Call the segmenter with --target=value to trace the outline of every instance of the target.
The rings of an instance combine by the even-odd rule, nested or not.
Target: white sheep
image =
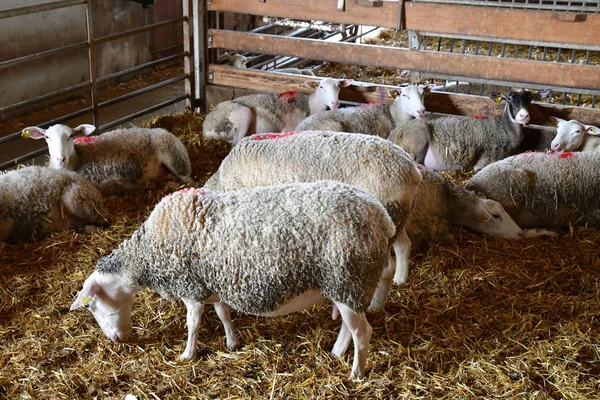
[[[552,151],[600,151],[600,128],[590,125],[583,124],[575,120],[566,121],[557,117],[550,117],[557,125],[557,130],[556,135],[551,144]]]
[[[414,207],[405,227],[408,236],[413,246],[420,247],[432,241],[444,241],[452,238],[450,231],[450,225],[464,226],[476,232],[513,240],[541,236],[556,236],[555,233],[541,229],[523,231],[497,201],[478,197],[475,192],[466,189],[453,183],[434,171],[419,165],[418,167],[422,176],[422,181],[418,189]]]
[[[374,136],[334,132],[307,132],[255,135],[241,141],[223,161],[217,172],[206,182],[205,187],[221,191],[249,187],[296,182],[306,182],[324,179],[336,180],[355,186],[372,194],[384,204],[396,226],[397,234],[393,241],[396,263],[391,262],[395,271],[394,280],[397,284],[405,282],[408,274],[408,266],[411,243],[404,230],[404,225],[410,214],[421,177],[418,170],[406,152],[384,139]],[[371,309],[376,310],[383,306],[385,299],[378,296]],[[392,275],[385,280],[387,285],[391,285]]]
[[[585,152],[543,153],[523,153],[489,165],[473,176],[466,184],[467,189],[473,190],[499,202],[521,227],[534,228],[551,228],[566,229],[573,225],[579,225],[600,228],[600,156],[599,152]]]
[[[104,207],[102,196],[92,183],[75,172],[33,166],[0,174],[0,242],[17,242],[40,239],[53,232],[73,228],[88,231],[95,229],[94,226],[103,226],[107,224],[108,213]]]
[[[393,131],[389,139],[403,148],[413,156],[416,162],[436,170],[479,170],[489,163],[502,159],[515,153],[523,139],[523,125],[529,121],[529,108],[533,95],[530,91],[514,91],[505,96],[499,93],[493,93],[489,95],[497,101],[506,100],[506,105],[503,115],[499,117],[477,116],[473,117],[461,116],[434,116],[417,120],[410,120],[403,126]]]
[[[308,116],[328,109],[335,109],[339,107],[338,97],[340,88],[351,84],[353,80],[341,80],[326,78],[320,81],[309,81],[305,82],[307,86],[314,89],[314,93],[307,95],[292,91],[279,94],[256,94],[240,97],[233,100],[220,103],[206,116],[203,125],[204,137],[224,140],[235,146],[244,136],[255,133],[285,132],[294,130],[299,122]]]
[[[80,137],[94,132],[96,128],[92,125],[84,124],[72,129],[64,125],[58,124],[45,129],[37,127],[28,127],[23,130],[22,136],[35,139],[46,139],[50,157],[49,168],[74,170],[93,182],[105,196],[112,195],[142,187],[148,180],[164,174],[168,170],[178,177],[182,182],[191,183],[191,165],[186,148],[177,137],[163,129],[153,129],[139,128],[121,129],[90,137]]]
[[[148,287],[165,296],[181,298],[187,307],[188,342],[180,359],[192,359],[196,353],[196,337],[204,304],[213,303],[225,329],[228,348],[239,347],[229,315],[229,306],[241,312],[265,316],[277,316],[301,310],[325,299],[332,301],[341,313],[343,322],[339,340],[345,343],[347,331],[351,334],[355,347],[351,379],[364,376],[368,347],[372,330],[364,314],[379,284],[380,277],[386,266],[389,239],[394,235],[394,225],[380,202],[367,193],[339,182],[323,181],[317,182],[254,188],[221,193],[198,189],[185,189],[163,199],[133,236],[108,255],[99,260],[95,271],[86,280],[70,310],[84,306],[91,311],[104,333],[115,342],[128,338],[133,297],[134,293]]]
[[[390,104],[367,104],[357,107],[345,108],[309,116],[296,127],[297,130],[318,130],[359,133],[375,135],[387,139],[393,129],[403,126],[409,120],[413,118],[421,119],[426,111],[423,102],[424,93],[428,91],[427,86],[418,86],[410,85],[397,90],[391,90],[387,93],[395,100]]]
[[[271,72],[282,73],[291,74],[304,75],[311,76],[315,76],[314,72],[311,69],[307,68],[296,68],[291,67],[287,68],[276,68],[268,71]]]
[[[218,61],[222,63],[227,63],[232,66],[238,68],[247,68],[247,63],[252,59],[240,54],[231,54],[226,52],[220,56]]]

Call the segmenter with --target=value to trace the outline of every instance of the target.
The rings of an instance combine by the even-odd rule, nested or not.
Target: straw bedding
[[[131,235],[165,193],[166,178],[141,191],[106,201],[113,218],[111,227],[86,236],[66,231],[40,242],[14,246],[0,245],[0,397],[28,399],[124,398],[129,392],[141,399],[288,398],[506,398],[510,399],[599,398],[600,385],[600,274],[599,233],[595,231],[568,231],[560,238],[511,242],[455,229],[455,242],[433,246],[425,253],[414,255],[409,283],[393,289],[385,311],[367,316],[374,329],[367,366],[368,377],[362,382],[348,380],[352,351],[348,351],[343,362],[329,356],[341,322],[331,320],[331,307],[324,303],[304,312],[272,319],[233,314],[235,326],[244,346],[240,351],[228,352],[224,344],[224,334],[212,307],[207,307],[199,334],[197,361],[180,362],[176,359],[186,345],[185,308],[182,303],[170,303],[148,290],[135,296],[133,318],[133,336],[127,343],[115,344],[103,335],[90,313],[80,310],[69,313],[68,308],[96,260]],[[201,118],[188,113],[154,120],[150,125],[164,127],[179,135],[190,151],[195,179],[202,183],[217,167],[228,151],[227,145],[201,139]]]

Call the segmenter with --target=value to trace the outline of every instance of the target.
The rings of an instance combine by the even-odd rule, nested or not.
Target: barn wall
[[[85,6],[78,6],[4,19],[0,25],[0,35],[3,39],[0,61],[11,59],[85,41],[87,36],[86,29]],[[64,53],[48,56],[32,62],[2,69],[0,73],[2,77],[0,85],[0,107],[11,105],[37,96],[53,92],[89,80],[89,71],[87,49],[83,48]],[[146,43],[146,37],[144,33],[102,44],[97,47],[98,77],[138,65],[149,60],[149,53]],[[140,4],[128,1],[98,0],[94,2],[94,16],[95,38],[144,26],[144,12]],[[52,2],[55,0],[2,0],[2,8],[9,8]]]

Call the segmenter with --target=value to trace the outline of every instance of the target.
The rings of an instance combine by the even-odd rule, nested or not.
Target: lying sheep
[[[149,180],[165,173],[165,168],[174,174],[183,182],[191,183],[191,165],[187,150],[178,138],[164,129],[148,129],[142,128],[120,129],[92,137],[78,137],[92,134],[96,128],[92,125],[83,124],[73,129],[61,124],[51,126],[47,130],[37,127],[28,127],[23,130],[23,136],[35,139],[45,138],[50,153],[49,168],[74,170],[89,179],[99,188],[103,195],[107,196],[140,188]]]
[[[339,107],[338,97],[340,88],[351,84],[353,80],[341,80],[326,78],[320,81],[307,81],[306,85],[316,90],[312,94],[308,95],[295,92],[285,92],[278,95],[270,94],[255,94],[220,103],[206,116],[203,126],[204,137],[225,140],[234,146],[248,134],[272,132],[285,132],[294,130],[297,124],[309,115],[324,111],[328,108],[335,109]]]
[[[557,125],[557,130],[556,135],[551,144],[552,151],[600,151],[600,128],[583,124],[575,120],[568,121],[555,117],[550,117]]]
[[[596,152],[584,152],[574,153],[566,152],[561,154],[555,153],[524,153],[489,165],[472,177],[466,184],[466,188],[480,192],[499,202],[521,227],[566,229],[573,225],[584,225],[600,228],[600,154]]]
[[[74,172],[33,166],[8,172],[0,175],[0,242],[18,242],[41,239],[51,233],[71,228],[89,230],[94,229],[94,225],[102,226],[107,224],[108,213],[104,207],[101,195],[91,182]]]
[[[223,63],[227,63],[232,66],[238,68],[247,68],[247,64],[255,57],[247,57],[240,54],[230,54],[226,52],[219,58],[219,62]],[[314,72],[308,68],[275,68],[268,71],[272,72],[294,74],[311,76],[315,76]]]
[[[270,70],[270,72],[283,73],[291,74],[304,75],[311,76],[315,76],[314,72],[310,69],[306,68],[295,68],[289,67],[291,68],[277,68]]]
[[[224,326],[229,347],[240,346],[232,327],[228,306],[245,313],[267,316],[277,316],[301,310],[325,299],[331,300],[341,312],[345,332],[350,332],[356,347],[351,378],[363,377],[372,329],[364,314],[378,286],[378,282],[385,267],[389,239],[394,235],[394,225],[380,202],[367,193],[339,182],[322,181],[318,182],[245,189],[223,193],[188,188],[164,198],[138,230],[115,250],[98,261],[95,272],[88,277],[70,310],[84,306],[90,310],[106,335],[114,341],[125,340],[128,335],[134,293],[148,286],[163,295],[181,298],[187,307],[188,341],[181,359],[192,359],[196,353],[195,341],[204,304],[213,303]]]
[[[355,186],[372,194],[384,204],[396,226],[397,235],[394,239],[393,246],[396,258],[394,281],[399,284],[406,281],[408,272],[408,263],[411,244],[404,230],[404,225],[410,214],[418,186],[421,180],[420,173],[406,152],[384,139],[374,136],[333,132],[309,132],[255,135],[240,142],[223,161],[217,172],[206,182],[205,187],[221,191],[241,188],[285,183],[314,181],[324,179],[336,180]],[[386,297],[377,297],[371,309],[376,310],[383,306]],[[386,285],[390,286],[392,275],[386,278]]]
[[[309,116],[297,126],[296,130],[318,130],[359,133],[374,135],[384,138],[388,137],[394,128],[403,126],[410,119],[423,117],[425,110],[423,103],[423,97],[427,87],[421,87],[410,85],[397,90],[391,90],[387,93],[394,98],[393,104],[370,104],[357,107],[340,109],[325,113],[321,113]]]
[[[523,125],[529,121],[529,107],[533,97],[532,93],[528,91],[514,91],[505,96],[499,93],[492,93],[489,97],[507,101],[502,117],[482,116],[477,117],[455,116],[435,117],[409,121],[402,127],[393,131],[389,139],[409,152],[414,158],[416,162],[436,170],[478,170],[493,162],[514,154],[523,139]]]

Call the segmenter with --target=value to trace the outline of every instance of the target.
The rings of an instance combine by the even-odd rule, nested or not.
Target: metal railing
[[[411,0],[417,2],[422,2],[446,4],[454,4],[512,8],[543,10],[558,11],[582,12],[589,13],[600,13],[600,3],[597,1],[579,1],[557,0]]]
[[[29,99],[0,109],[0,115],[29,107],[35,104],[78,92],[87,91],[91,99],[91,105],[66,115],[38,124],[43,128],[84,115],[91,112],[94,125],[98,127],[97,131],[102,132],[126,122],[184,100],[186,101],[186,107],[191,108],[192,100],[192,84],[193,76],[191,68],[191,39],[190,34],[191,18],[189,0],[183,0],[182,16],[177,18],[118,33],[97,38],[94,35],[92,0],[62,0],[49,3],[0,10],[0,20],[20,16],[81,5],[85,5],[87,40],[65,46],[0,62],[0,69],[12,67],[48,56],[84,48],[88,49],[89,80],[76,85]],[[180,23],[184,25],[183,52],[99,78],[97,77],[96,46],[99,44]],[[98,98],[98,86],[105,86],[116,80],[158,66],[183,60],[187,60],[184,74],[102,102]],[[100,124],[99,110],[104,108],[181,81],[186,81],[186,90],[184,94],[140,110],[119,119]],[[32,159],[43,154],[48,150],[44,147],[0,164],[1,170]],[[0,145],[18,139],[22,132],[15,132],[0,138]]]

